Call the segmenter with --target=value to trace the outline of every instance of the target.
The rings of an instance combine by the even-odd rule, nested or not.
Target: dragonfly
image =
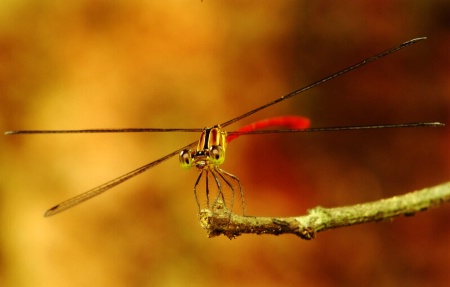
[[[291,116],[278,117],[264,120],[245,126],[235,131],[226,132],[224,128],[269,107],[294,97],[324,83],[405,48],[426,39],[426,36],[409,40],[361,61],[310,84],[249,111],[222,123],[208,128],[196,129],[166,128],[139,128],[105,129],[55,130],[25,130],[7,131],[4,135],[39,134],[102,133],[154,132],[197,132],[202,133],[199,140],[182,147],[160,158],[96,187],[74,197],[62,202],[47,210],[44,215],[46,217],[54,215],[73,207],[103,193],[120,184],[178,155],[181,167],[188,169],[194,167],[200,171],[194,186],[194,194],[200,212],[201,207],[198,199],[197,188],[203,176],[205,177],[206,187],[206,203],[208,208],[213,207],[220,201],[225,205],[225,200],[229,202],[227,207],[231,214],[234,202],[234,194],[237,190],[241,198],[242,211],[245,216],[244,196],[241,183],[238,177],[220,168],[225,159],[227,143],[243,135],[282,133],[315,132],[352,130],[417,127],[440,127],[445,125],[439,122],[426,122],[354,126],[330,127],[321,127],[313,128],[309,127],[309,120],[303,117]],[[215,196],[210,196],[209,182],[211,178],[217,191]],[[226,199],[224,195],[224,188],[231,190],[231,199]],[[284,129],[266,129],[274,126],[282,126]]]

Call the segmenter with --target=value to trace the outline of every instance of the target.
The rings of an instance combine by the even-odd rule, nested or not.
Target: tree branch
[[[222,234],[231,239],[245,233],[266,234],[278,235],[288,233],[294,234],[303,239],[310,239],[314,238],[316,233],[330,229],[370,222],[375,222],[383,220],[388,220],[401,215],[410,216],[418,212],[424,211],[432,207],[436,207],[450,200],[450,182],[440,185],[389,198],[371,202],[349,206],[332,208],[317,207],[308,210],[308,214],[303,216],[291,217],[265,217],[241,216],[229,213],[228,209],[224,206],[223,202],[217,202],[212,210],[206,209],[201,210],[199,216],[200,224],[207,231],[208,237],[214,237]]]

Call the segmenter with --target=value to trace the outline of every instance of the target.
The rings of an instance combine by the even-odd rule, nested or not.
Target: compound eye
[[[180,152],[179,159],[180,164],[182,168],[187,169],[191,168],[193,164],[194,158],[193,160],[192,152],[189,150],[184,150]]]
[[[225,152],[222,146],[211,146],[209,149],[209,160],[212,164],[216,165],[220,165],[224,162],[225,158]]]

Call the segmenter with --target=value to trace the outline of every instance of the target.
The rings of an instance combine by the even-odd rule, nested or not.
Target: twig
[[[401,215],[410,216],[418,212],[424,211],[432,207],[436,207],[450,200],[450,182],[440,185],[389,198],[371,202],[349,206],[332,208],[316,207],[312,209],[308,210],[308,215],[293,217],[265,217],[241,216],[229,213],[227,209],[222,202],[218,202],[212,210],[206,209],[201,210],[199,216],[200,224],[207,231],[208,237],[214,237],[222,234],[231,239],[245,233],[266,234],[278,235],[288,233],[294,234],[302,238],[308,240],[315,237],[315,233],[331,229],[369,222],[375,222],[383,220],[388,220]]]

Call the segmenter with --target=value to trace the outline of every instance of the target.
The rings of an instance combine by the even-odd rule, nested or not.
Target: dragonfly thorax
[[[218,166],[222,164],[225,159],[226,141],[226,132],[221,130],[220,126],[216,126],[212,128],[205,128],[202,133],[196,149],[182,150],[179,156],[180,164],[183,168],[188,169],[194,166],[200,169],[208,168],[214,166]]]

